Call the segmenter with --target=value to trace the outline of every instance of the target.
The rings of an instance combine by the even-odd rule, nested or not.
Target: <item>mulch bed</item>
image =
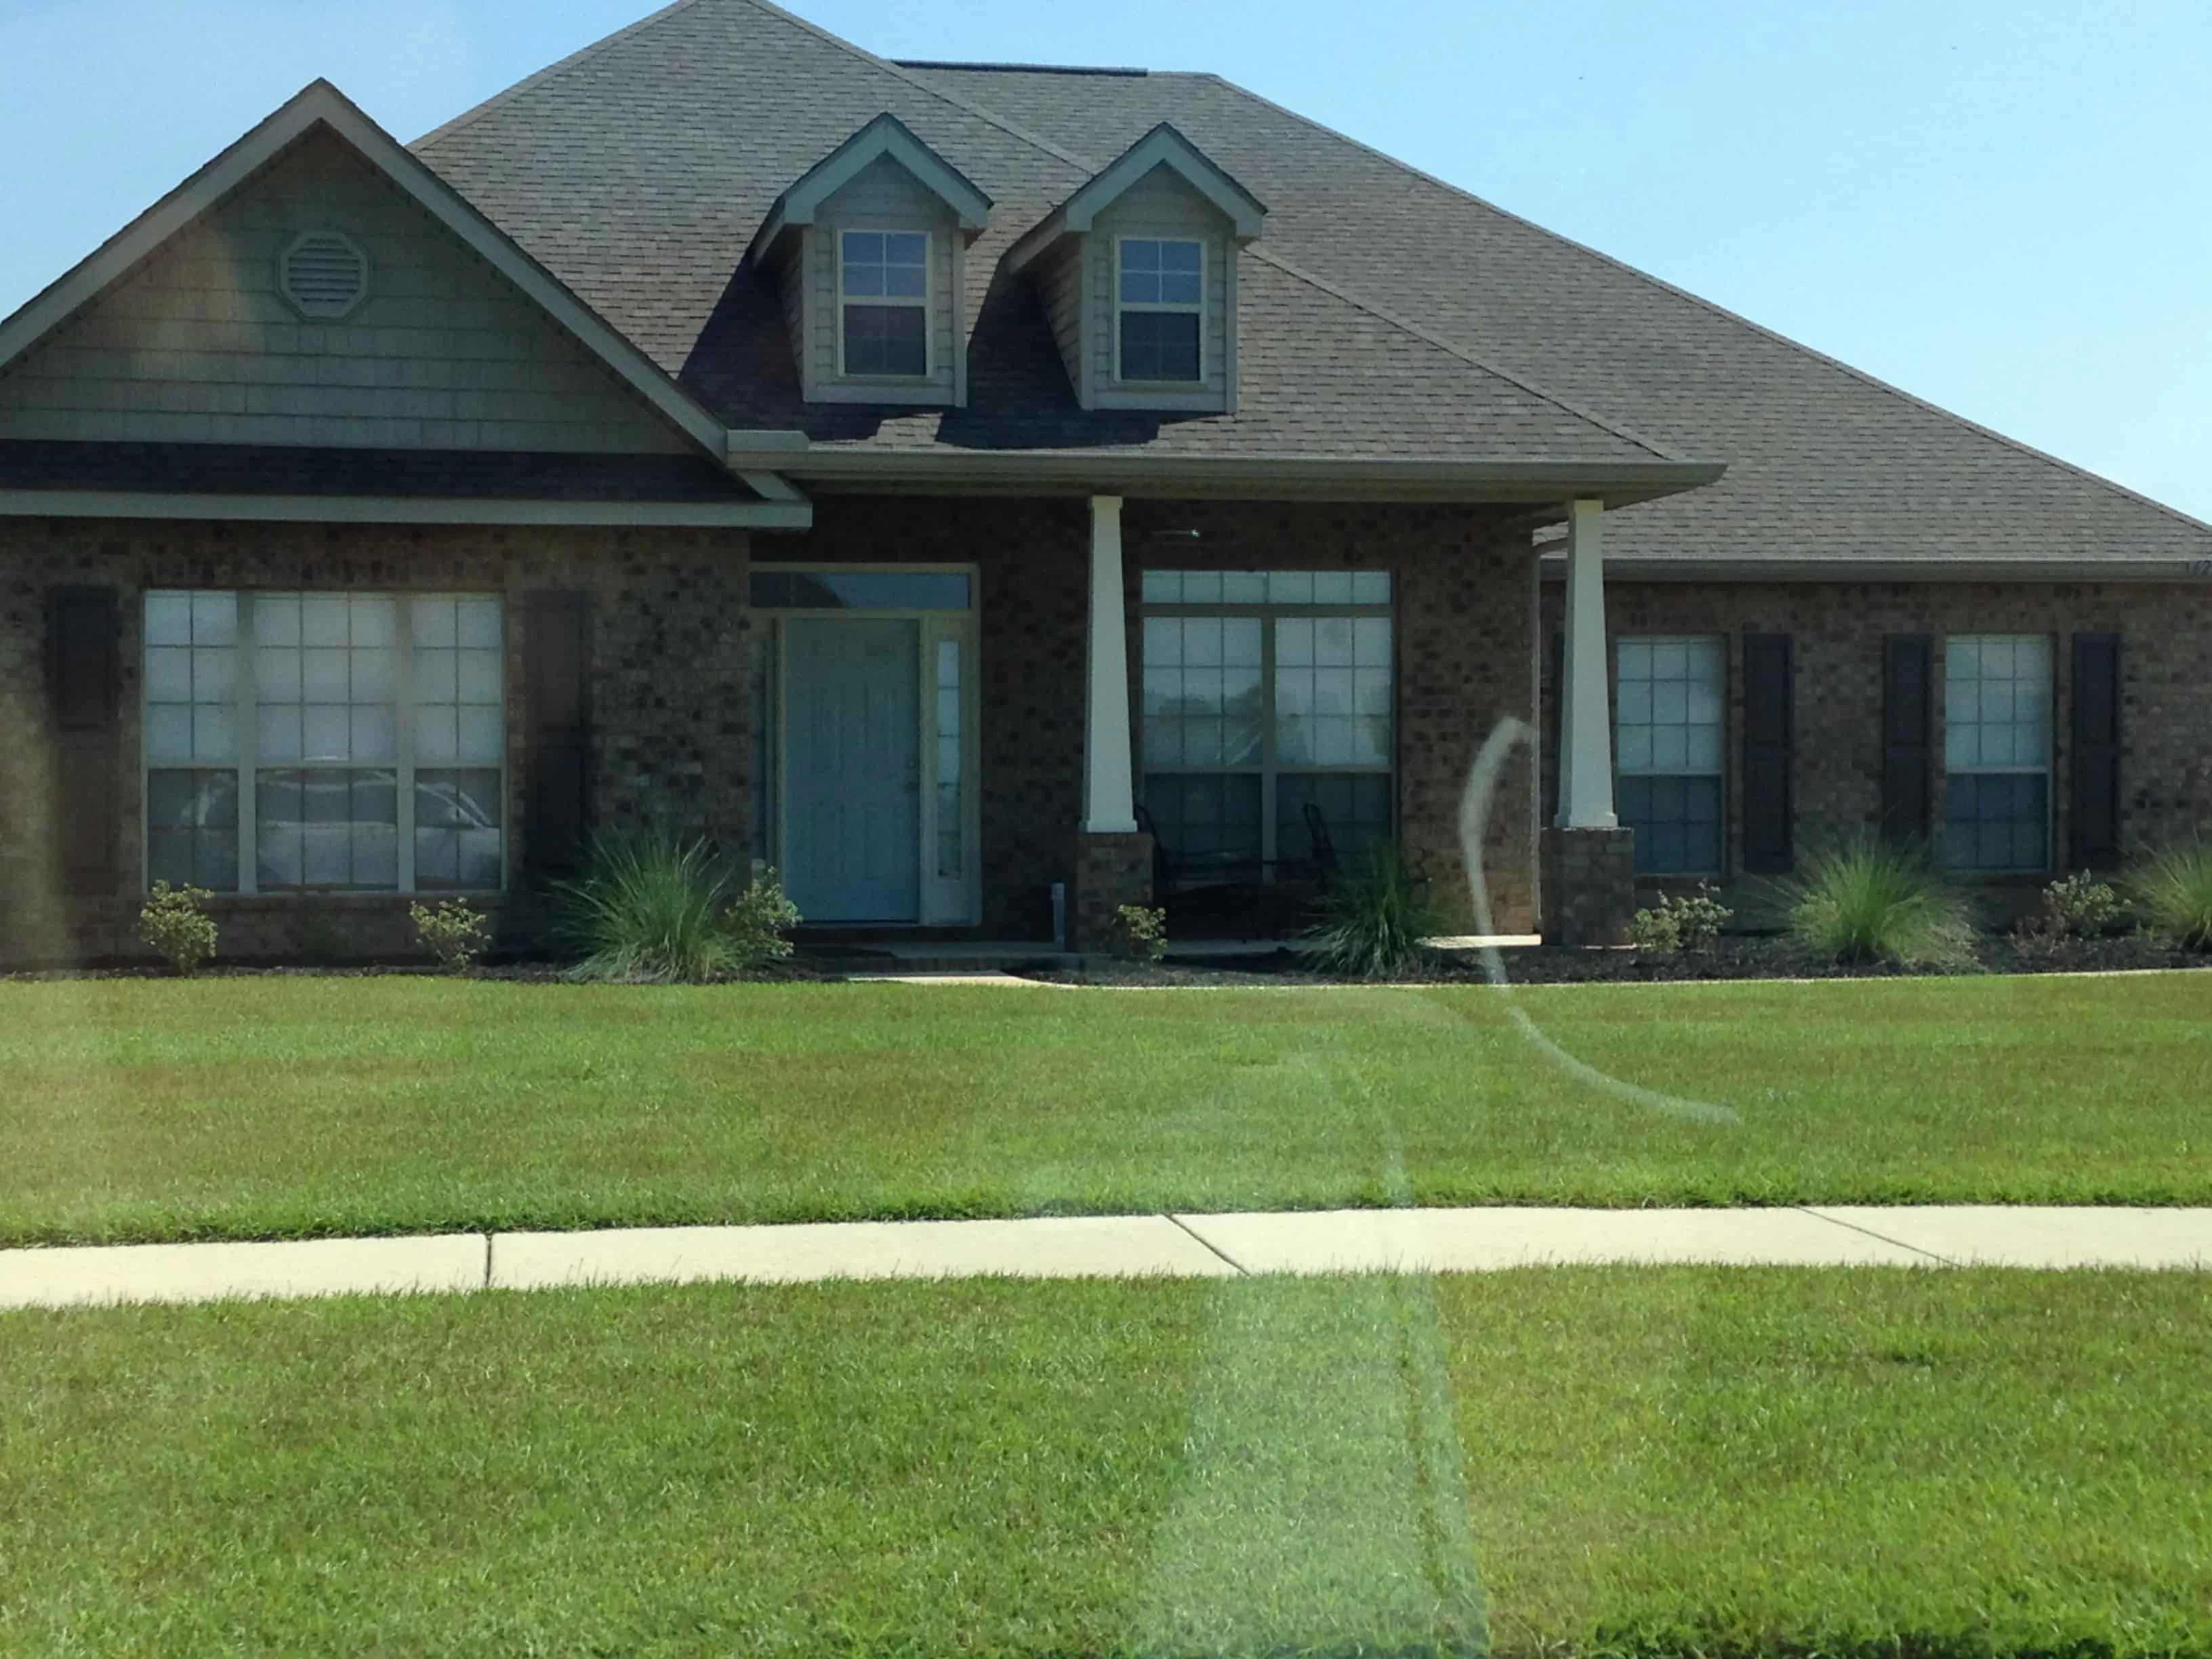
[[[1499,951],[1507,978],[1513,983],[1711,981],[1765,979],[1910,977],[1942,971],[1886,966],[1844,967],[1812,955],[1785,938],[1730,934],[1709,951],[1652,955],[1629,950],[1578,950],[1524,946]],[[1353,982],[1310,970],[1296,954],[1286,949],[1260,956],[1170,959],[1161,963],[1103,963],[1077,969],[1037,969],[1024,975],[1057,983],[1180,986],[1313,985]],[[2212,957],[2172,949],[2143,938],[2118,937],[2025,949],[2008,936],[1984,936],[1977,946],[1978,971],[2006,974],[2212,968]],[[1451,951],[1403,978],[1410,981],[1439,983],[1487,982],[1488,974],[1479,952]]]

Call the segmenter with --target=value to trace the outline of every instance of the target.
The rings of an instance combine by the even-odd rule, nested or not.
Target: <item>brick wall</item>
[[[1468,909],[1457,836],[1458,801],[1474,753],[1501,714],[1529,718],[1536,696],[1531,645],[1537,592],[1525,534],[1504,532],[1497,514],[1461,509],[1355,505],[1129,501],[1123,526],[1133,715],[1141,722],[1139,586],[1145,568],[1272,569],[1389,568],[1397,575],[1399,803],[1407,844],[1439,878],[1456,913]],[[764,562],[970,562],[979,566],[981,601],[983,933],[1001,938],[1048,938],[1050,884],[1073,879],[1080,810],[1090,518],[1086,501],[823,497],[812,532],[757,539],[754,556]],[[1492,816],[1486,859],[1499,926],[1516,931],[1534,926],[1535,847],[1531,773],[1524,754],[1510,765]]]
[[[530,767],[520,667],[528,592],[578,588],[593,594],[593,772],[598,822],[616,830],[657,826],[748,845],[751,809],[748,538],[738,532],[16,521],[0,524],[0,758],[14,787],[0,808],[0,868],[13,913],[0,961],[138,953],[131,935],[143,841],[138,763],[139,595],[149,586],[500,591],[509,602],[510,859],[523,855]],[[1468,908],[1457,836],[1458,801],[1474,753],[1502,714],[1528,718],[1534,706],[1534,573],[1524,541],[1486,514],[1423,507],[1131,502],[1125,522],[1133,678],[1141,670],[1135,587],[1146,566],[1256,568],[1389,568],[1396,575],[1399,805],[1401,836],[1463,915]],[[1084,501],[830,499],[821,501],[812,532],[756,538],[750,556],[768,562],[963,562],[980,568],[983,934],[1047,938],[1051,884],[1074,878],[1081,788],[1089,514]],[[43,810],[43,642],[47,592],[67,583],[114,586],[123,597],[122,817],[117,854],[130,892],[112,901],[58,906]],[[397,953],[408,945],[404,899],[351,896],[223,901],[225,955],[290,957]],[[1535,846],[1532,771],[1524,754],[1510,765],[1489,823],[1486,860],[1498,925],[1516,930],[1534,925]]]
[[[1936,636],[1933,823],[1943,822],[1942,637],[1949,633],[2040,633],[2054,636],[2054,852],[2063,864],[2068,848],[2072,633],[2114,632],[2123,638],[2123,834],[2130,851],[2212,829],[2212,584],[1612,582],[1607,586],[1608,634],[1720,634],[1729,639],[1729,690],[1725,751],[1729,876],[1741,870],[1742,634],[1772,632],[1793,636],[1796,674],[1796,845],[1798,852],[1877,827],[1880,813],[1882,635],[1924,632]],[[1563,625],[1563,588],[1556,581],[1545,584],[1542,607],[1547,812],[1556,798],[1556,639]],[[1995,878],[1991,885],[2034,888],[2040,878]]]
[[[585,590],[594,597],[594,806],[599,823],[618,830],[657,824],[744,846],[749,801],[745,658],[741,647],[748,545],[743,532],[205,524],[0,520],[0,963],[142,954],[132,935],[143,848],[139,726],[142,592],[149,586],[498,592],[508,599],[509,859],[519,865],[528,829],[520,808],[531,780],[521,671],[526,595],[540,589]],[[48,592],[71,584],[115,587],[122,599],[119,866],[125,892],[111,901],[57,901],[44,749],[44,635]],[[409,946],[404,898],[353,896],[221,900],[225,956],[304,957],[393,954]]]
[[[1138,582],[1143,568],[1233,569],[1383,568],[1395,574],[1398,832],[1408,852],[1428,871],[1461,925],[1473,924],[1457,825],[1461,799],[1475,753],[1503,716],[1532,721],[1535,702],[1536,568],[1525,527],[1513,531],[1496,511],[1384,505],[1130,502],[1125,513],[1125,555],[1133,625],[1129,652],[1133,673],[1140,672],[1140,643],[1134,624]],[[1533,930],[1536,907],[1536,823],[1531,759],[1524,747],[1508,763],[1490,814],[1483,857],[1495,923],[1507,933]]]

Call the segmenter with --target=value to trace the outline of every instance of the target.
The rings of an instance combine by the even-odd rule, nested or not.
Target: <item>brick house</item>
[[[1206,76],[885,62],[757,0],[684,0],[403,148],[325,82],[309,88],[3,324],[0,347],[0,963],[127,955],[138,896],[164,876],[216,889],[232,954],[398,953],[412,895],[473,894],[526,927],[534,891],[574,867],[586,834],[661,828],[774,862],[814,923],[1036,940],[1064,884],[1079,939],[1128,899],[1290,890],[1371,846],[1401,842],[1468,908],[1459,816],[1473,757],[1510,716],[1537,735],[1514,750],[1480,833],[1496,925],[1588,939],[1617,928],[1636,885],[1777,873],[1824,842],[1875,828],[1926,839],[1949,868],[2001,896],[2201,830],[2212,816],[2212,528],[1934,408]]]

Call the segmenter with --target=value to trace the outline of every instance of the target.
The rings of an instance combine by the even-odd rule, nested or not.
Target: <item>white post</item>
[[[1091,497],[1091,531],[1087,632],[1083,830],[1091,833],[1132,833],[1135,831],[1121,514],[1122,501],[1120,496]]]
[[[1570,504],[1567,566],[1558,825],[1571,829],[1613,828],[1619,823],[1614,811],[1608,689],[1607,647],[1602,566],[1602,501],[1577,498]]]

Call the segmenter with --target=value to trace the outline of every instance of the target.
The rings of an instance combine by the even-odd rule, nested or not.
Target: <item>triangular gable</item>
[[[313,82],[0,325],[0,374],[270,165],[319,128],[325,128],[529,299],[544,313],[682,434],[718,459],[726,453],[726,428],[668,379],[654,363],[327,81]]]
[[[753,257],[763,256],[788,227],[813,224],[823,204],[880,159],[890,159],[945,206],[970,240],[985,228],[992,202],[974,183],[888,112],[877,116],[813,166],[777,198],[754,240]]]
[[[1006,255],[1007,268],[1017,271],[1063,235],[1089,232],[1097,216],[1158,167],[1167,167],[1224,216],[1238,242],[1251,242],[1261,235],[1267,207],[1170,123],[1161,122],[1081,186],[1038,226],[1024,236]]]

